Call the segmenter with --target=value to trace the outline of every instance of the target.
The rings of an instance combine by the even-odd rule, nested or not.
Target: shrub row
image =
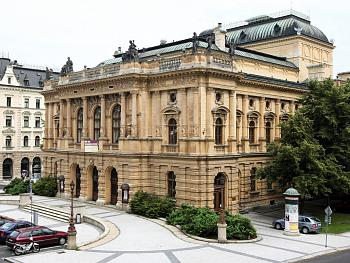
[[[175,203],[172,199],[168,198],[162,198],[152,194],[141,191],[138,191],[133,198],[130,203],[131,212],[135,214],[151,218],[166,217],[173,211],[175,207]]]
[[[198,208],[185,204],[180,207],[171,213],[167,218],[167,223],[173,225],[180,225],[183,231],[189,234],[206,238],[217,238],[217,223],[219,220],[219,215],[214,211],[208,208]],[[227,238],[230,239],[246,240],[256,238],[257,234],[255,229],[248,218],[238,214],[234,216],[227,211],[225,213],[225,219],[227,226]]]
[[[33,184],[33,193],[39,195],[53,197],[56,195],[57,191],[57,182],[56,178],[52,176],[47,176],[49,177],[43,177],[41,178]],[[28,193],[29,191],[29,180],[23,180],[19,178],[15,178],[6,186],[4,188],[5,193],[13,195],[17,195],[23,193]]]

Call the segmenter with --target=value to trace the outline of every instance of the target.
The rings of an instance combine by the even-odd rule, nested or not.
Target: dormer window
[[[240,34],[240,39],[243,40],[246,38],[247,35],[243,30]]]
[[[24,83],[25,86],[29,86],[29,81],[30,80],[26,79],[25,78]]]
[[[8,77],[8,84],[12,84],[11,83],[12,78],[10,77]]]

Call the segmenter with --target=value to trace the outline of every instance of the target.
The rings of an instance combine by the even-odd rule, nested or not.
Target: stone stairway
[[[29,212],[34,211],[32,212],[36,211],[39,215],[53,219],[63,222],[69,222],[70,214],[69,212],[46,205],[36,204],[38,203],[33,203],[32,205],[28,205],[22,208],[22,210]]]

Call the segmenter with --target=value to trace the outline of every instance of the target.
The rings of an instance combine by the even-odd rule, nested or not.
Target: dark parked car
[[[28,227],[33,226],[33,224],[27,221],[17,220],[19,221],[8,222],[4,224],[0,227],[0,241],[1,243],[5,242],[8,236],[15,230]]]
[[[0,214],[0,226],[1,226],[8,222],[14,222],[15,220],[11,218],[5,216],[1,216]]]
[[[26,244],[31,242],[30,237],[33,237],[33,241],[39,244],[40,247],[58,245],[65,245],[67,238],[68,233],[61,231],[55,231],[43,226],[34,226],[32,227],[24,228],[13,231],[6,241],[7,247],[8,245],[11,249],[15,243],[20,244]]]
[[[317,218],[312,216],[308,216],[300,215],[299,218],[299,229],[302,233],[306,234],[311,232],[318,233],[320,232],[321,228],[321,221]],[[280,230],[285,228],[285,222],[284,218],[282,219],[280,219],[274,220],[272,224],[274,228]]]

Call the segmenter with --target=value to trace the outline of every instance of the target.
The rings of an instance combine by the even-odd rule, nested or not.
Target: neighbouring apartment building
[[[0,161],[2,165],[0,167],[0,181],[8,181],[15,177],[28,176],[32,176],[35,171],[39,177],[41,172],[42,164],[42,155],[41,148],[44,132],[44,119],[45,115],[44,98],[40,93],[43,89],[46,74],[44,70],[32,68],[20,65],[16,60],[12,61],[7,58],[0,58],[0,110],[1,114],[0,123],[1,131],[0,136],[1,154]]]
[[[113,58],[104,61],[93,68],[75,72],[64,69],[58,80],[45,81],[44,91],[46,114],[43,163],[44,173],[58,176],[61,181],[61,191],[68,195],[70,181],[76,184],[74,196],[83,200],[90,200],[100,204],[126,205],[136,191],[141,190],[173,198],[179,203],[185,203],[217,209],[223,207],[234,212],[256,205],[269,203],[280,198],[281,194],[275,184],[254,178],[256,170],[267,162],[266,145],[280,138],[280,124],[298,109],[298,98],[307,91],[306,80],[331,77],[333,64],[332,54],[334,46],[320,29],[312,25],[308,17],[295,11],[252,18],[241,23],[225,27],[220,24],[214,28],[178,41],[137,50],[136,41],[130,41],[129,49],[124,52],[116,51]]]

